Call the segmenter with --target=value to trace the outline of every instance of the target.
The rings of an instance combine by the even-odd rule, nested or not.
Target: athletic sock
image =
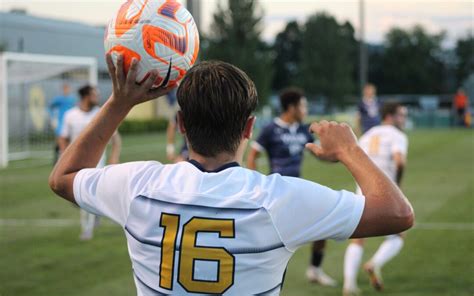
[[[350,243],[346,250],[344,260],[344,288],[349,289],[353,289],[357,288],[357,277],[358,271],[360,266],[363,253],[363,247],[359,245],[354,243]]]
[[[392,235],[387,238],[380,246],[370,261],[374,266],[380,268],[398,254],[401,250],[404,244],[403,240],[400,236],[396,235]]]
[[[311,262],[312,266],[319,268],[320,267],[324,256],[323,251],[317,250],[312,252]]]

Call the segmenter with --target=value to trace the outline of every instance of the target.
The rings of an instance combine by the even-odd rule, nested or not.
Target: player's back
[[[266,190],[272,190],[262,179],[250,177],[257,174],[242,173],[242,170],[226,170],[221,173],[195,174],[189,172],[195,169],[190,163],[183,163],[178,166],[164,166],[160,175],[170,181],[156,180],[160,184],[148,184],[150,191],[144,192],[132,202],[128,219],[125,227],[137,284],[144,291],[165,293],[170,289],[175,296],[186,292],[203,293],[223,293],[228,291],[229,295],[252,295],[256,294],[275,295],[279,293],[287,263],[292,253],[285,248],[273,224],[272,219],[264,205]],[[143,258],[147,258],[147,263],[154,262],[155,268],[151,269],[143,264]],[[149,217],[156,217],[156,220],[148,221]]]
[[[345,191],[335,191],[312,182],[277,174],[266,176],[254,171],[239,167],[237,163],[231,163],[213,172],[204,172],[197,162],[191,161],[166,166],[156,162],[140,162],[108,167],[102,170],[83,170],[76,176],[74,188],[76,201],[83,208],[91,212],[110,217],[124,227],[139,295],[183,295],[188,293],[238,295],[279,295],[287,263],[294,251],[300,246],[308,242],[326,238],[345,239],[352,234],[360,219],[364,205],[364,198]]]
[[[370,129],[358,140],[361,147],[382,171],[383,171],[393,180],[395,180],[396,169],[394,160],[393,159],[393,153],[397,151],[403,152],[403,154],[406,154],[407,144],[407,138],[404,133],[392,125],[380,125]]]

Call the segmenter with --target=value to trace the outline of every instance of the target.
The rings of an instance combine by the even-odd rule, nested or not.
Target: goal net
[[[56,56],[5,52],[0,54],[0,167],[6,167],[9,161],[37,157],[52,157],[54,145],[54,114],[51,114],[50,104],[55,97],[62,94],[62,88],[64,84],[68,84],[72,90],[71,95],[75,95],[75,90],[86,84],[97,85],[97,62],[95,58],[84,57]]]

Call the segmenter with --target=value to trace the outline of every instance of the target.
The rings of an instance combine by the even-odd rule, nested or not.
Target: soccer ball
[[[187,71],[196,61],[199,50],[199,34],[192,16],[182,5],[174,0],[127,0],[121,7],[106,29],[104,43],[106,52],[111,54],[115,65],[117,60],[118,54],[122,54],[124,59],[124,69],[127,74],[133,57],[139,60],[137,75],[137,82],[141,83],[148,77],[151,70],[158,69],[159,75],[152,87],[169,86],[174,86],[180,81]]]

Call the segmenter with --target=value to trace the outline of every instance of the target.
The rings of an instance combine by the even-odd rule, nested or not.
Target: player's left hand
[[[116,66],[114,65],[111,54],[107,54],[106,57],[109,73],[112,79],[113,87],[113,92],[111,100],[123,106],[133,107],[135,105],[163,96],[177,86],[154,88],[152,87],[155,81],[158,76],[158,72],[155,70],[151,71],[147,79],[139,85],[136,81],[138,64],[138,59],[133,58],[127,74],[125,74],[124,67],[124,59],[122,55],[118,55]]]

